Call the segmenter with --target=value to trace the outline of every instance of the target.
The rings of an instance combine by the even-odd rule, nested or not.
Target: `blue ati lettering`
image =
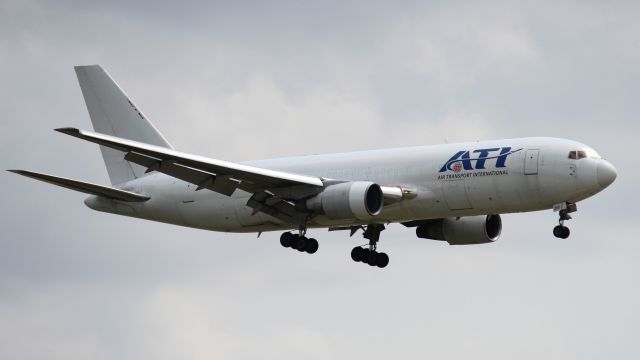
[[[495,148],[479,149],[471,151],[465,150],[459,151],[450,158],[442,167],[439,171],[441,173],[449,171],[458,172],[462,170],[481,170],[486,169],[487,164],[487,160],[491,160],[495,159],[495,168],[505,168],[508,156],[523,149],[522,148],[514,150],[510,147],[504,147],[500,148]]]

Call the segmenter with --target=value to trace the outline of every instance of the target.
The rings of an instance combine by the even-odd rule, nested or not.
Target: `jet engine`
[[[355,219],[366,220],[381,213],[384,203],[384,195],[380,186],[372,182],[360,181],[342,183],[328,186],[319,194],[307,200],[306,204],[308,208],[320,214],[323,214],[332,219]]]
[[[451,245],[464,245],[490,243],[495,241],[499,238],[502,228],[501,219],[499,215],[489,215],[485,216],[474,216],[455,218],[451,218],[432,220],[427,220],[416,228],[416,235],[421,238],[446,241]]]

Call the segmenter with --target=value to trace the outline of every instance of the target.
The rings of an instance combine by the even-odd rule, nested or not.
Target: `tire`
[[[307,243],[307,239],[298,235],[297,234],[295,241],[295,249],[301,252],[303,252],[305,251],[305,247]]]
[[[376,266],[377,262],[377,260],[380,254],[375,251],[369,251],[368,256],[366,260],[366,263],[371,266]]]
[[[376,262],[376,266],[380,267],[378,268],[383,268],[387,266],[389,263],[389,256],[385,253],[379,253],[377,256]]]
[[[290,246],[288,246],[292,249],[297,250],[298,238],[299,236],[295,234],[292,233],[290,237]]]
[[[364,249],[360,247],[354,247],[351,252],[351,257],[353,261],[358,262],[362,261],[363,259]]]
[[[567,239],[570,235],[570,229],[567,227],[563,227],[561,237],[563,239]]]
[[[280,242],[283,247],[287,248],[292,246],[293,241],[292,241],[293,236],[294,235],[289,232],[284,232],[280,237]]]
[[[360,261],[366,264],[368,264],[368,260],[370,256],[371,250],[367,248],[362,248]]]
[[[310,254],[314,254],[318,249],[319,247],[319,245],[316,239],[312,238],[307,240],[305,248],[305,251]]]
[[[564,226],[558,225],[554,227],[553,231],[553,235],[557,238],[562,238],[563,234],[563,230]]]

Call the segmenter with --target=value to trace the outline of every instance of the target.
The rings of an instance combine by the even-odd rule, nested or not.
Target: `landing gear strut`
[[[281,235],[280,240],[281,245],[286,248],[291,248],[300,252],[306,252],[310,254],[314,253],[319,249],[319,245],[316,239],[306,237],[306,228],[302,228],[299,230],[299,234],[294,234],[290,232],[286,232]]]
[[[362,262],[372,266],[376,266],[380,268],[383,268],[387,266],[389,262],[389,258],[387,254],[376,251],[381,231],[385,229],[385,226],[381,224],[372,224],[367,226],[364,232],[363,237],[369,240],[368,247],[364,248],[360,246],[354,248],[351,252],[351,258],[356,262]]]
[[[565,221],[572,219],[569,213],[577,211],[577,207],[576,204],[568,203],[564,203],[554,206],[554,210],[559,211],[559,225],[555,226],[553,230],[554,236],[558,238],[567,239],[570,235],[570,229],[564,225]]]

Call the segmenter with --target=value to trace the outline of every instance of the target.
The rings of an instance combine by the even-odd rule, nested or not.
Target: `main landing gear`
[[[299,234],[294,234],[290,232],[286,232],[282,234],[280,238],[280,242],[282,246],[287,248],[291,248],[300,252],[306,252],[310,254],[314,253],[319,249],[319,245],[316,239],[305,237],[306,229],[302,229]]]
[[[385,226],[381,224],[372,224],[367,226],[363,234],[364,238],[368,239],[369,243],[367,249],[360,246],[354,248],[351,252],[351,258],[356,262],[362,262],[372,266],[376,266],[380,268],[383,268],[387,266],[389,262],[389,258],[387,254],[376,251],[381,231],[385,229]]]
[[[553,235],[558,238],[567,239],[570,235],[570,229],[564,225],[564,221],[572,219],[569,213],[577,211],[577,207],[576,204],[568,203],[564,203],[554,206],[554,210],[559,211],[559,225],[555,226],[553,230]]]

